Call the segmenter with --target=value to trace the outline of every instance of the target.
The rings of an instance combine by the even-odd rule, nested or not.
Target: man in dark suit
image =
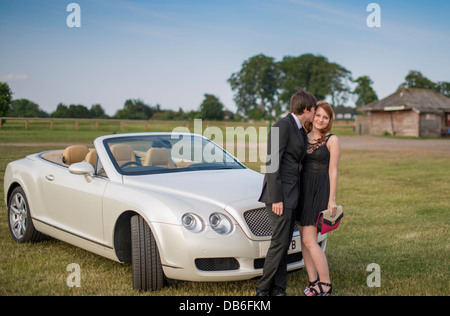
[[[263,271],[263,275],[257,288],[257,296],[273,295],[285,296],[287,281],[287,253],[292,237],[295,220],[295,212],[298,203],[300,179],[300,164],[306,153],[307,138],[306,133],[302,125],[307,121],[311,122],[314,116],[317,100],[311,93],[300,90],[291,97],[290,106],[291,113],[274,124],[269,133],[267,167],[264,179],[262,192],[259,201],[265,202],[272,230],[271,244],[267,254]]]

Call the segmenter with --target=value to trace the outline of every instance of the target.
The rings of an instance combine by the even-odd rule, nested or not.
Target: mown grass
[[[345,216],[341,226],[337,231],[329,234],[327,253],[335,295],[449,295],[449,233],[450,179],[448,154],[414,151],[365,151],[343,150],[339,173],[338,202],[344,206]],[[19,245],[13,242],[9,234],[6,205],[3,199],[3,186],[0,187],[0,295],[231,295],[254,295],[257,280],[221,283],[177,282],[156,293],[142,293],[131,290],[131,266],[117,263],[64,243],[52,239],[40,243]],[[50,145],[44,146],[9,146],[0,146],[0,182],[3,183],[4,171],[8,162],[33,153],[54,148]],[[288,295],[300,295],[303,288],[308,282],[305,270],[289,274]],[[73,262],[81,266],[81,288],[69,288],[65,282],[70,273],[65,268]],[[57,131],[57,141],[90,143],[97,132],[91,130],[82,135],[70,130],[70,135],[75,134],[74,139]],[[381,269],[381,287],[369,287],[366,280],[370,273],[365,270],[370,263],[377,263]],[[29,141],[52,142],[41,135],[31,137]],[[14,142],[26,142],[29,137],[16,134]],[[5,142],[4,137],[10,133],[0,129],[0,143]],[[246,164],[259,172],[260,162]]]

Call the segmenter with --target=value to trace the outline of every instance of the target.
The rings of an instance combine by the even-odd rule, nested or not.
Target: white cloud
[[[4,80],[9,81],[19,81],[28,79],[28,75],[24,74],[9,74],[5,76],[4,75]]]

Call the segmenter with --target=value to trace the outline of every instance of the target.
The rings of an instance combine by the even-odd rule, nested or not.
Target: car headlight
[[[182,223],[185,228],[190,231],[196,233],[203,231],[204,227],[204,223],[202,219],[197,215],[192,213],[187,213],[183,215],[182,219]]]
[[[226,216],[220,213],[212,213],[209,219],[210,223],[210,224],[213,230],[222,235],[226,235],[232,232],[233,228],[233,225],[230,219]]]

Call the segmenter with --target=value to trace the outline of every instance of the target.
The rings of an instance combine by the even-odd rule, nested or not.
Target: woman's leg
[[[304,226],[301,231],[302,249],[302,253],[306,250],[309,263],[307,264],[310,265],[311,260],[317,275],[318,274],[321,282],[326,283],[331,283],[329,273],[328,265],[326,257],[322,249],[318,244],[317,239],[317,232],[316,227],[312,226]],[[307,269],[309,277],[311,278],[311,275],[309,275],[308,266],[306,266],[306,259],[305,261],[305,265]],[[324,287],[324,291],[327,291],[328,287]],[[310,279],[312,281],[316,279]],[[302,256],[305,258],[305,255]]]
[[[307,247],[304,243],[304,239],[303,226],[298,225],[298,226],[300,233],[301,240],[302,254],[306,270],[307,270],[308,277],[310,282],[311,283],[317,280],[318,278],[317,270],[314,264],[313,260]]]

